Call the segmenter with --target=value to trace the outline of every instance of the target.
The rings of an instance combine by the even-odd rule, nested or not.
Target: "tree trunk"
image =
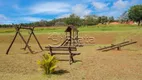
[[[138,22],[138,26],[140,26],[140,21],[141,23],[140,19]]]

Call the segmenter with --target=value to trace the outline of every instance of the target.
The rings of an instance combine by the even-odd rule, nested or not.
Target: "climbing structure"
[[[66,39],[64,41],[60,46],[82,46],[79,41],[78,34],[79,30],[76,29],[78,28],[74,27],[76,26],[70,25],[66,28],[65,33],[66,31]]]

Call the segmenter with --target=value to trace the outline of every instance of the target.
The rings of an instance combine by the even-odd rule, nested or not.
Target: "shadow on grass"
[[[65,70],[58,70],[56,71],[52,74],[58,75],[62,75],[66,73],[69,73],[69,71]]]
[[[32,51],[34,52],[30,54],[37,54],[42,52],[44,51],[36,51],[38,52]],[[24,54],[29,54],[31,52],[24,52],[26,53],[21,53]]]

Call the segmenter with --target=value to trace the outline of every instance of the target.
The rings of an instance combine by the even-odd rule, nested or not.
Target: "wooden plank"
[[[51,54],[56,55],[69,55],[69,52],[54,52]],[[80,55],[80,53],[70,53],[73,55]]]
[[[129,43],[129,41],[125,41],[125,42],[120,43],[109,46],[97,49],[97,50],[101,50],[114,47],[115,46],[127,43]]]
[[[137,41],[133,41],[135,42],[131,42],[119,45],[108,49],[103,50],[103,52],[106,51],[112,50],[118,48],[118,47],[122,47],[133,44],[137,43]]]
[[[51,47],[52,48],[52,51],[69,51],[69,48],[72,50],[70,51],[77,51],[77,48],[76,47]],[[45,49],[49,51],[50,49],[50,47],[44,47],[47,48]]]

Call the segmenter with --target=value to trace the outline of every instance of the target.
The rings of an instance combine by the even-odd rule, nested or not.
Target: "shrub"
[[[38,61],[38,63],[40,66],[45,72],[45,74],[52,74],[57,66],[56,63],[57,65],[58,60],[56,60],[55,56],[51,56],[50,54],[44,54],[42,60],[40,61]]]

